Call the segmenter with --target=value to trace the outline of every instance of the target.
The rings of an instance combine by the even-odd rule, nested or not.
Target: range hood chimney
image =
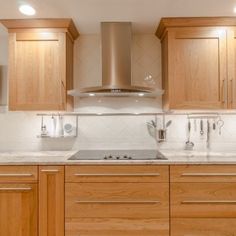
[[[132,86],[131,75],[131,55],[132,33],[132,26],[131,22],[101,22],[101,38],[102,70],[102,86],[98,87],[91,87],[82,89],[77,93],[73,90],[69,92],[70,95],[85,96],[147,96],[155,96],[163,94],[163,90],[156,90],[151,88],[135,86]]]

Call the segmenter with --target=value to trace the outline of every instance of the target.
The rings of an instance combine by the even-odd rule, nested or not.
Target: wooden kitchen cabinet
[[[235,187],[236,165],[181,165],[179,166],[170,166],[170,199],[171,235],[174,236],[181,236],[185,235],[198,236],[222,236],[235,235],[236,215],[236,191]]]
[[[163,108],[167,110],[170,109],[234,109],[236,106],[236,63],[235,55],[236,51],[235,42],[235,34],[236,18],[212,17],[207,18],[163,18],[157,30],[156,35],[161,39],[162,47],[163,88],[166,92],[163,96]]]
[[[227,34],[228,56],[228,85],[228,95],[229,93],[228,100],[228,107],[231,109],[236,109],[236,27],[233,27],[228,29]]]
[[[65,202],[64,194],[65,196],[64,177],[64,166],[40,166],[39,169],[39,236],[64,236],[64,227],[65,223],[64,212],[65,205],[64,200]]]
[[[37,19],[26,19],[24,20],[2,20],[1,23],[8,28],[9,34],[9,94],[9,110],[71,110],[73,107],[73,98],[67,95],[67,91],[73,88],[73,42],[78,37],[78,33],[71,19]]]
[[[2,166],[0,169],[0,235],[9,236],[38,236],[38,192],[37,175],[35,171],[38,167],[10,166]],[[18,179],[16,182],[16,177]]]
[[[87,166],[66,166],[66,185],[65,189],[66,197],[66,236],[74,236],[78,235],[83,236],[104,236],[108,235],[121,236],[130,236],[137,235],[154,236],[158,235],[163,236],[169,236],[169,173],[168,166],[158,166],[152,165],[141,166],[129,165]]]

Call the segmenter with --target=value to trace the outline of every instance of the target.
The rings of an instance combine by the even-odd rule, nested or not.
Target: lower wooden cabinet
[[[0,236],[38,236],[38,216],[37,218],[38,213],[37,209],[38,209],[37,205],[38,193],[37,188],[38,188],[37,184],[0,184]]]
[[[195,165],[157,166],[153,165],[139,166],[135,171],[135,166],[101,166],[78,166],[72,166],[0,166],[0,236],[127,236],[236,236],[236,165]]]
[[[170,205],[171,213],[170,217],[171,221],[171,236],[236,236],[236,182],[235,184],[236,169],[235,165],[228,166],[224,165],[190,165],[188,166],[171,166],[170,169],[171,182],[170,187]]]
[[[65,226],[64,217],[64,196],[65,192],[64,185],[64,166],[40,166],[39,169],[39,236],[64,236],[64,224]]]
[[[66,236],[132,236],[136,235],[145,236],[169,236],[169,193],[168,166],[136,166],[115,166],[90,166],[81,166],[66,167],[66,185],[65,189],[66,197]]]

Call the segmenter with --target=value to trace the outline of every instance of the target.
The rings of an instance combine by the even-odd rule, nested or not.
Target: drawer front
[[[100,165],[92,166],[66,166],[66,182],[112,182],[110,183],[117,182],[169,182],[169,166],[159,166],[151,165],[139,166],[141,165],[136,166],[132,166],[124,165],[120,166],[116,165],[110,166],[98,166]]]
[[[0,166],[0,183],[12,183],[31,182],[36,182],[38,179],[38,167],[36,166]]]
[[[126,219],[108,218],[110,219],[104,218],[77,218],[75,219],[66,219],[66,236],[110,236],[108,235],[117,236],[138,236],[136,235],[145,236],[169,236],[169,219]]]
[[[170,181],[173,182],[217,182],[236,182],[236,165],[183,165],[179,166],[171,166],[170,169]]]
[[[66,217],[72,217],[76,218],[81,217],[94,217],[101,218],[99,217],[107,218],[111,217],[124,218],[166,218],[169,214],[169,203],[168,205],[169,195],[168,184],[164,183],[157,184],[149,183],[118,183],[114,184],[108,183],[82,183],[78,184],[74,183],[66,183]]]
[[[223,217],[227,218],[232,217],[236,217],[236,183],[172,183],[170,193],[171,191],[171,217],[179,218],[190,217],[195,218],[207,217],[212,218]]]
[[[235,236],[236,234],[236,219],[223,219],[225,218],[219,219],[206,218],[204,219],[173,219],[171,222],[171,236]]]

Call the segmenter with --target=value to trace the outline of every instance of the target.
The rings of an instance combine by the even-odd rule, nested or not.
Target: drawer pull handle
[[[120,176],[127,177],[140,177],[138,176],[142,177],[140,176],[145,177],[151,177],[160,176],[160,174],[158,173],[147,173],[141,174],[143,173],[131,174],[108,174],[104,173],[106,174],[74,174],[75,176],[80,177],[98,177],[96,176],[112,177]]]
[[[180,176],[191,177],[236,177],[236,173],[184,173]]]
[[[21,188],[12,188],[8,187],[10,188],[5,187],[7,188],[4,187],[2,188],[0,188],[0,191],[29,191],[33,189],[29,187]]]
[[[59,172],[59,170],[55,170],[51,169],[53,170],[47,169],[49,170],[45,169],[42,169],[41,172],[50,173],[55,173]]]
[[[5,174],[0,174],[0,177],[32,177],[33,175],[34,174],[21,173],[23,174],[19,173],[20,174],[14,173],[5,173],[7,174],[3,173]]]
[[[194,201],[182,201],[181,204],[236,204],[236,201],[230,200],[205,200],[201,201],[195,200],[197,201],[192,200]]]
[[[93,201],[91,200],[87,201],[79,200],[74,202],[77,204],[160,204],[160,201],[147,201],[149,200],[145,201],[114,201],[116,200],[112,201],[104,201],[100,200],[96,201],[97,200]]]

